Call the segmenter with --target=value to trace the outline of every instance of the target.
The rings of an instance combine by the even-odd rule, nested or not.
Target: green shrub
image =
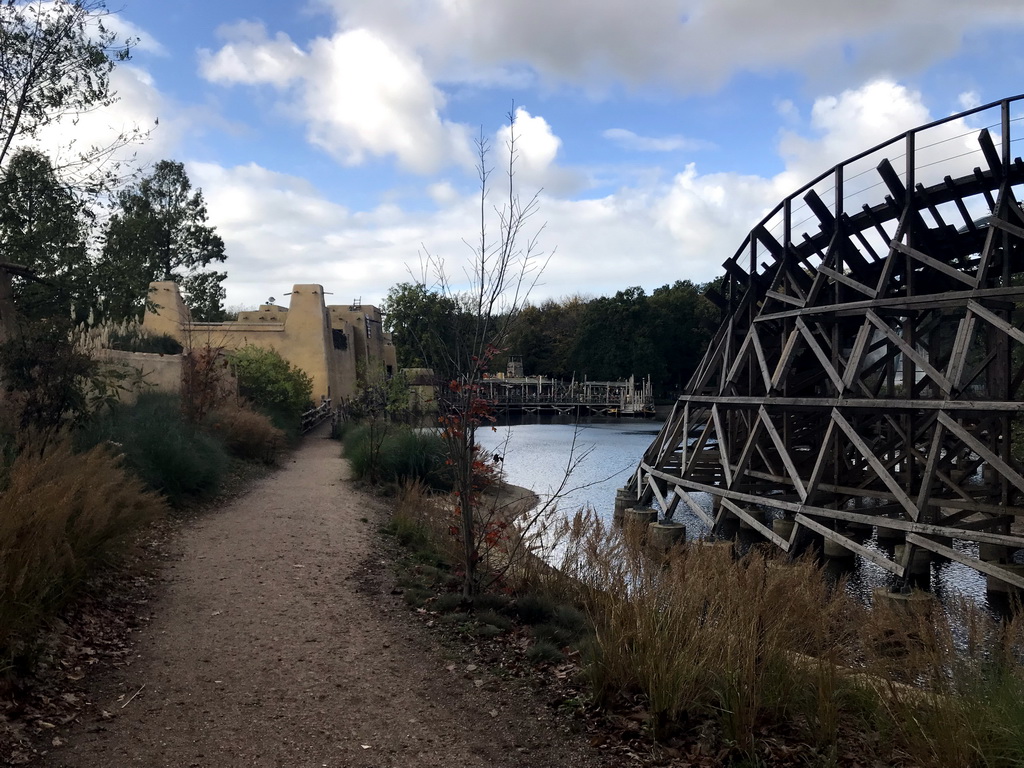
[[[180,402],[176,396],[160,393],[145,393],[131,406],[118,406],[103,418],[93,422],[80,436],[80,444],[86,446],[107,442],[113,444],[124,456],[125,465],[134,472],[152,489],[164,493],[172,504],[178,506],[190,498],[210,495],[216,491],[228,466],[228,457],[225,449],[218,440],[186,422],[181,413]]]
[[[435,598],[432,605],[433,610],[443,613],[452,612],[461,607],[463,603],[462,595],[459,593],[444,593]]]
[[[492,626],[498,629],[502,632],[507,632],[511,630],[513,626],[513,622],[509,618],[498,613],[492,610],[477,611],[476,620],[482,624]]]
[[[531,625],[545,623],[553,617],[555,610],[555,604],[549,599],[535,595],[524,595],[516,600],[509,606],[508,611],[523,623]]]
[[[554,623],[541,623],[534,626],[532,632],[535,639],[539,642],[547,642],[559,648],[563,648],[571,644],[577,639],[578,635],[571,630],[565,628]]]
[[[539,641],[529,648],[526,653],[526,658],[530,661],[536,664],[549,663],[556,663],[563,660],[564,656],[559,648],[553,644],[547,641]]]
[[[350,427],[346,432],[344,443],[346,456],[349,460],[354,476],[358,479],[376,483],[396,483],[413,480],[419,480],[432,489],[447,490],[451,488],[451,478],[444,461],[444,448],[440,438],[436,433],[416,430],[404,425],[388,423],[373,426],[364,424]]]
[[[283,421],[297,426],[301,416],[310,406],[312,394],[312,380],[308,374],[286,361],[278,352],[249,344],[233,352],[229,355],[232,369],[238,381],[239,394],[250,402],[258,409],[267,413],[280,428]]]

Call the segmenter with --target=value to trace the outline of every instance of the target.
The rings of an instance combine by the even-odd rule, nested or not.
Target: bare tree
[[[483,395],[480,384],[496,354],[500,351],[549,258],[537,244],[544,225],[530,227],[539,207],[539,191],[524,201],[518,194],[515,182],[517,156],[515,114],[510,112],[506,172],[500,204],[490,204],[491,183],[490,146],[482,131],[476,143],[480,189],[478,236],[472,241],[465,241],[472,255],[464,269],[464,288],[457,287],[442,257],[427,253],[420,284],[454,300],[459,309],[450,315],[452,326],[444,336],[445,343],[435,345],[435,359],[428,361],[435,369],[449,372],[447,378],[438,385],[438,416],[447,459],[454,478],[453,509],[464,562],[463,597],[469,602],[480,589],[479,564],[488,551],[501,539],[510,523],[503,515],[501,504],[483,510],[480,493],[497,476],[493,461],[482,455],[476,440],[476,429],[491,426],[495,419],[493,405]]]

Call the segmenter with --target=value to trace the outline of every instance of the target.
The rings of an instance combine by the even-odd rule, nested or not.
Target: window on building
[[[344,331],[339,329],[332,329],[332,339],[334,348],[338,350],[347,350],[348,346],[348,338]]]

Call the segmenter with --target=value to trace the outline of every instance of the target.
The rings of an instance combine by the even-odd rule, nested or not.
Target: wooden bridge
[[[627,486],[630,497],[645,504],[655,500],[668,517],[682,503],[716,530],[740,519],[787,552],[805,531],[871,560],[903,579],[922,558],[948,558],[971,566],[1000,583],[1024,588],[1024,566],[1011,561],[1024,544],[1022,387],[1024,383],[1024,218],[1020,203],[1024,172],[1019,143],[1024,135],[1024,95],[970,110],[907,132],[835,166],[781,202],[752,229],[736,253],[725,262],[725,289],[708,295],[723,311],[724,319],[701,364]],[[862,544],[865,526],[899,534],[904,545],[895,556]],[[694,494],[709,494],[714,503],[709,514]]]
[[[481,396],[492,402],[498,411],[537,414],[549,413],[566,414],[571,413],[639,417],[652,417],[654,413],[653,394],[650,379],[636,383],[634,377],[621,381],[566,381],[539,376],[507,377],[489,378],[480,382]]]

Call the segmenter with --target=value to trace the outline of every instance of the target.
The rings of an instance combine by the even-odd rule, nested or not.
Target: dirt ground
[[[139,634],[132,663],[99,675],[89,696],[94,705],[73,727],[58,734],[42,766],[74,768],[259,766],[376,768],[383,766],[531,766],[598,766],[610,763],[582,737],[570,732],[521,682],[498,680],[446,649],[417,622],[394,594],[385,553],[375,539],[384,511],[380,503],[344,481],[346,468],[337,443],[314,433],[286,461],[286,467],[258,481],[249,493],[187,525],[173,544],[150,621]]]

